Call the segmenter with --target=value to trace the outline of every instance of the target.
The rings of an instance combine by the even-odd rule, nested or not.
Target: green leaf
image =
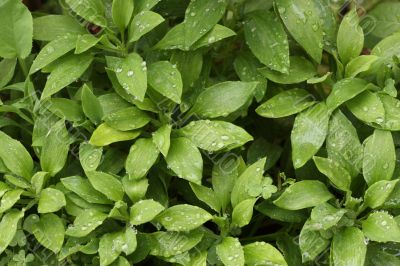
[[[279,0],[275,2],[279,13],[286,27],[295,40],[299,43],[312,58],[318,63],[321,61],[323,44],[323,31],[321,25],[319,14],[319,9],[317,1],[301,0]]]
[[[43,41],[53,41],[61,36],[65,36],[69,34],[74,35],[78,35],[87,33],[85,29],[76,19],[71,16],[65,15],[47,15],[45,16],[41,16],[33,19],[33,39]]]
[[[61,249],[63,245],[65,232],[64,225],[62,220],[59,216],[49,213],[51,214],[45,214],[40,217],[39,221],[33,224],[33,234],[40,244],[49,249],[55,253],[58,253]]]
[[[158,157],[159,153],[158,149],[150,138],[141,138],[136,141],[131,147],[127,158],[125,163],[125,167],[130,179],[139,179],[145,176],[150,169],[156,161]]]
[[[354,8],[345,15],[339,27],[337,38],[337,46],[339,55],[342,63],[345,65],[354,58],[360,55],[364,45],[364,35],[363,30],[359,24],[359,19],[358,14],[356,9]],[[351,38],[348,37],[351,36]]]
[[[122,131],[114,129],[108,126],[104,123],[103,123],[96,128],[91,137],[89,143],[96,146],[106,146],[112,143],[129,140],[131,140],[136,138],[140,135],[140,131]]]
[[[260,68],[259,72],[268,79],[276,83],[283,84],[293,84],[302,82],[307,80],[313,77],[317,74],[315,66],[309,61],[303,57],[297,56],[290,56],[290,67],[286,73],[282,73],[269,69],[268,67]]]
[[[31,74],[33,74],[56,60],[66,54],[74,48],[75,48],[75,43],[77,39],[77,35],[68,34],[68,35],[58,37],[47,44],[42,48],[37,56],[33,62],[29,72]]]
[[[79,35],[76,42],[75,49],[75,54],[80,54],[87,51],[91,48],[95,46],[97,43],[101,41],[101,37],[99,38],[97,38],[91,34],[85,34],[83,35]]]
[[[161,1],[162,0],[136,0],[135,3],[135,13],[140,13],[142,11],[146,11],[152,9],[157,3]]]
[[[129,28],[128,38],[129,42],[133,42],[137,41],[144,35],[149,32],[163,22],[164,22],[164,18],[158,14],[154,12],[150,11],[143,11],[134,16]]]
[[[221,208],[217,197],[214,191],[210,188],[192,183],[190,183],[190,186],[193,192],[199,200],[200,200],[205,203],[211,208],[217,212],[219,212]]]
[[[384,116],[383,115],[375,122],[381,122],[383,117],[384,117],[384,122],[382,123],[377,123],[381,125],[383,129],[386,129],[392,131],[396,131],[400,130],[400,117],[399,112],[400,108],[400,104],[399,100],[395,98],[385,94],[379,94],[379,99],[382,104],[385,111]]]
[[[245,261],[247,265],[251,266],[262,265],[266,265],[270,264],[278,266],[286,266],[288,265],[285,260],[280,251],[270,244],[263,242],[253,242],[255,243],[248,244],[243,247]]]
[[[302,253],[302,261],[303,263],[307,262],[312,261],[322,252],[329,246],[330,242],[331,241],[321,236],[320,232],[315,230],[311,225],[311,221],[307,220],[302,229],[300,233],[299,240],[299,246]]]
[[[248,14],[244,23],[245,38],[248,45],[255,56],[265,65],[272,69],[283,73],[287,73],[290,65],[289,58],[289,47],[286,33],[276,14],[272,12],[263,10],[259,10]]]
[[[127,228],[125,232],[117,232],[104,234],[101,238],[99,244],[99,250],[98,250],[100,258],[100,265],[104,266],[109,265],[117,259],[119,255],[123,252],[128,255],[135,251],[137,246],[136,233],[131,228]]]
[[[271,219],[280,221],[284,222],[295,223],[299,223],[303,222],[307,219],[309,214],[303,210],[301,210],[293,211],[280,208],[268,201],[263,201],[262,203],[255,206],[255,209],[264,215],[271,218]]]
[[[201,1],[191,1],[185,12],[185,18],[183,23],[184,27],[184,45],[186,50],[204,35],[213,28],[222,17],[225,12],[226,5],[227,5],[225,0],[215,2],[214,0],[205,0]]]
[[[56,212],[66,205],[66,200],[64,194],[59,190],[52,188],[47,188],[41,191],[39,200],[38,205],[38,213],[47,213]]]
[[[374,22],[374,26],[370,34],[376,37],[383,38],[391,35],[396,32],[400,31],[400,25],[398,16],[397,16],[400,12],[400,3],[396,2],[379,2],[373,9],[368,12],[368,16],[372,18]]]
[[[222,82],[205,89],[197,98],[195,103],[191,110],[191,112],[205,118],[214,118],[228,115],[233,112],[236,111],[246,104],[251,98],[257,83],[253,82],[226,81],[228,82]],[[225,99],[221,103],[221,99]]]
[[[133,106],[125,108],[109,114],[104,117],[104,120],[107,125],[115,129],[122,131],[127,131],[136,129],[141,128],[150,122],[151,118],[143,111]]]
[[[185,179],[194,183],[200,184],[201,183],[203,167],[203,162],[201,154],[197,148],[189,139],[183,138],[177,138],[171,140],[171,144],[166,160],[169,168],[179,177]]]
[[[315,104],[315,99],[313,95],[309,94],[306,90],[302,89],[289,89],[291,90],[284,91],[276,95],[259,106],[256,110],[257,114],[264,117],[271,118],[279,118],[289,116],[300,112]]]
[[[4,251],[6,249],[13,239],[17,231],[17,226],[19,221],[24,215],[25,214],[21,211],[17,211],[19,210],[12,209],[3,216],[1,221],[0,224],[0,253],[1,255]]]
[[[385,113],[385,109],[381,100],[379,96],[375,93],[369,91],[365,91],[345,104],[352,113],[355,116],[362,121],[368,123],[375,123],[382,124],[384,121]]]
[[[2,26],[0,33],[0,57],[7,58],[13,58],[17,57],[22,58],[26,58],[30,54],[32,46],[33,24],[32,16],[28,9],[21,1],[9,0],[3,0],[0,4],[0,23]]]
[[[333,196],[322,182],[315,180],[303,180],[295,183],[286,189],[275,202],[273,203],[279,207],[290,210],[297,210],[316,206],[321,204],[327,201],[333,197]]]
[[[368,184],[370,186],[378,181],[385,180],[391,180],[394,170],[396,162],[396,158],[395,149],[391,132],[376,129],[372,135],[366,139],[364,146],[363,166],[363,170],[364,178]]]
[[[363,72],[368,71],[371,67],[371,66],[378,58],[377,56],[373,55],[363,55],[356,57],[353,59],[346,65],[345,74],[346,77],[354,77]]]
[[[0,130],[0,143],[3,143],[0,146],[0,158],[4,164],[11,172],[15,174],[23,177],[28,180],[30,180],[32,175],[33,167],[33,161],[29,153],[22,144],[18,141],[10,137],[6,134]]]
[[[351,182],[351,177],[349,173],[343,167],[342,168],[338,162],[328,158],[316,157],[313,158],[313,159],[319,171],[328,177],[328,178],[335,186],[344,191],[349,191]]]
[[[353,227],[348,227],[343,229],[334,235],[331,248],[331,255],[334,266],[343,265],[364,265],[367,249],[363,233],[357,228]]]
[[[212,219],[212,215],[207,212],[199,207],[186,204],[182,204],[180,205],[176,205],[171,207],[167,209],[157,216],[157,220],[169,231],[189,231],[195,229],[203,224],[209,220]]]
[[[89,210],[82,211],[75,219],[73,225],[69,225],[66,231],[66,235],[74,237],[83,237],[87,235],[94,230],[103,223],[103,222],[108,216],[108,215],[101,212],[93,209],[89,209]]]
[[[16,64],[17,60],[14,58],[12,59],[5,59],[1,60],[0,65],[0,89],[7,85],[10,82],[14,75]]]
[[[135,53],[131,53],[125,58],[121,58],[106,56],[107,66],[114,71],[120,84],[127,93],[136,97],[139,101],[143,101],[147,88],[147,70],[146,63],[141,57],[141,56]]]
[[[378,181],[371,185],[366,191],[364,197],[364,205],[365,207],[369,207],[374,209],[379,207],[383,205],[395,188],[396,185],[399,180],[395,180],[391,181],[381,180],[383,181]]]
[[[184,27],[184,23],[182,23],[177,25],[170,29],[167,33],[154,47],[154,48],[159,49],[176,49],[187,50],[190,48],[185,46],[184,45],[184,36],[185,36],[184,32],[185,28]]]
[[[216,252],[219,258],[225,266],[244,266],[245,261],[243,249],[238,239],[237,238],[229,237],[224,237],[221,243],[219,243],[216,247]]]
[[[263,177],[264,167],[266,160],[264,157],[246,168],[237,179],[233,187],[231,197],[232,206],[234,207],[244,200],[248,199],[253,198],[260,195],[262,191],[261,185]]]
[[[216,196],[218,198],[222,210],[225,211],[231,200],[231,193],[235,183],[236,178],[238,177],[238,173],[236,157],[232,156],[227,158],[221,162],[214,165],[212,169],[212,186]]]
[[[292,158],[295,169],[301,167],[316,154],[324,142],[328,132],[329,114],[327,107],[324,103],[320,103],[313,106],[299,114],[296,118],[294,124],[291,134],[292,152]]]
[[[123,187],[121,183],[118,179],[111,175],[106,173],[91,171],[93,172],[88,172],[86,173],[88,177],[89,181],[96,190],[100,192],[106,196],[111,200],[115,201],[119,201],[123,199],[124,193]]]
[[[341,80],[334,85],[331,92],[326,100],[326,104],[329,109],[333,110],[337,108],[342,104],[353,98],[364,91],[368,88],[368,83],[361,79],[351,78]]]
[[[48,109],[55,115],[62,119],[69,120],[67,121],[79,122],[83,120],[84,120],[84,114],[82,110],[81,106],[77,101],[64,98],[51,98],[45,103],[47,104],[48,102]]]
[[[5,212],[14,206],[15,202],[16,204],[20,198],[21,195],[24,191],[20,189],[15,189],[5,192],[1,199],[0,204],[0,214],[4,213]]]
[[[240,227],[243,227],[249,224],[252,218],[254,205],[258,199],[254,198],[250,198],[242,201],[235,206],[232,213],[232,224],[236,225]]]
[[[128,26],[132,16],[134,8],[134,1],[118,0],[114,0],[112,4],[112,18],[114,22],[114,24],[118,27],[121,32],[124,31],[127,26]]]
[[[49,177],[47,172],[36,172],[32,177],[31,181],[34,192],[38,195],[44,187],[45,184],[48,178]]]
[[[228,122],[221,121],[200,120],[196,121],[192,121],[186,126],[178,130],[179,135],[187,138],[198,147],[204,150],[212,152],[223,150],[230,150],[242,146],[249,141],[253,140],[252,136],[248,134],[245,130]]]
[[[163,206],[159,203],[158,202],[151,199],[146,199],[148,200],[141,200],[134,204],[130,209],[130,223],[133,225],[138,225],[146,223],[152,221],[158,214],[164,210],[164,206]]]
[[[194,50],[198,49],[202,47],[211,45],[223,39],[231,37],[237,35],[234,31],[227,27],[217,24],[216,24],[211,30],[192,45],[191,49]]]
[[[79,196],[85,200],[90,203],[97,204],[109,204],[112,202],[106,198],[103,194],[94,189],[91,185],[88,180],[78,176],[69,176],[71,177],[66,177],[61,179],[61,181],[64,187],[72,192],[77,194]]]
[[[170,138],[172,126],[170,125],[165,125],[161,127],[156,131],[152,134],[153,143],[155,144],[158,149],[164,156],[165,158],[168,154],[168,153],[170,146]]]
[[[150,65],[148,71],[148,82],[152,88],[164,96],[179,104],[181,102],[182,88],[183,87],[182,80],[180,73],[173,64],[167,61],[160,61]]]
[[[80,144],[79,151],[79,158],[81,165],[85,172],[86,171],[92,171],[96,170],[100,163],[102,158],[102,153],[103,151],[101,147],[97,147],[85,142],[84,142]]]
[[[395,33],[387,37],[382,40],[372,49],[371,54],[376,56],[381,57],[386,60],[392,60],[393,56],[397,56],[400,55],[400,49],[396,44],[399,42],[400,38],[400,33]]]
[[[102,0],[65,0],[66,4],[77,14],[88,21],[102,27],[106,27],[107,23],[104,15],[105,11],[105,8]]]
[[[317,206],[313,208],[308,225],[310,229],[314,228],[316,230],[327,230],[337,225],[344,215],[346,214],[347,210],[343,209],[338,209],[327,203],[323,203],[323,204]]]
[[[74,82],[81,77],[81,76],[87,69],[90,65],[93,59],[92,55],[88,53],[76,55],[71,54],[66,56],[62,58],[55,64],[54,68],[49,75],[41,96],[41,99],[45,99],[51,96],[70,84]]]
[[[95,124],[99,124],[101,122],[103,115],[103,110],[98,99],[97,98],[86,84],[82,86],[82,93],[81,97],[82,103],[82,107],[83,111],[88,118]]]
[[[400,242],[400,229],[394,218],[389,214],[385,212],[374,212],[369,215],[367,219],[362,222],[362,231],[366,237],[373,241],[380,242],[387,242],[391,241],[396,242]]]

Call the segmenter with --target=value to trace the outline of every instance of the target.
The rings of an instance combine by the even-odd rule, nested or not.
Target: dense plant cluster
[[[33,1],[0,0],[0,265],[180,265],[189,266],[224,265],[228,266],[255,265],[295,266],[308,265],[361,266],[400,265],[400,133],[400,101],[397,96],[400,78],[400,1],[286,0],[42,0]]]

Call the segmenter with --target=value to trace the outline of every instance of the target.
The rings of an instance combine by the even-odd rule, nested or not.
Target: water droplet
[[[192,15],[192,17],[196,15],[196,13],[195,12],[191,12],[190,15],[191,17]]]
[[[282,14],[286,12],[286,9],[283,7],[279,7],[278,10],[279,13]]]
[[[122,68],[118,67],[119,68],[116,68],[115,72],[117,73],[121,73],[122,72]]]

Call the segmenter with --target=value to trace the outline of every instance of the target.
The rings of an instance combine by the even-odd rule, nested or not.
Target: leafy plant
[[[235,0],[89,0],[32,1],[0,0],[0,182],[0,265],[278,265],[282,266],[315,265],[400,265],[400,208],[399,159],[400,102],[397,93],[400,76],[399,1]]]

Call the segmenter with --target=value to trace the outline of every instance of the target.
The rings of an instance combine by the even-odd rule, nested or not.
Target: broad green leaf
[[[82,35],[79,35],[76,42],[75,49],[75,54],[79,54],[83,53],[87,51],[91,48],[95,46],[100,40],[101,42],[101,37],[99,38],[97,38],[91,34],[86,34]]]
[[[290,67],[286,73],[282,73],[272,70],[267,67],[261,68],[259,69],[260,73],[268,79],[276,83],[283,84],[293,84],[302,82],[307,80],[313,77],[317,74],[315,66],[309,61],[303,57],[297,56],[290,56]]]
[[[385,110],[382,102],[379,96],[375,93],[369,91],[365,91],[345,104],[352,113],[355,116],[362,121],[368,123],[374,123],[381,124],[384,122],[385,114]]]
[[[222,17],[225,12],[226,5],[227,5],[225,0],[215,2],[214,0],[205,0],[201,1],[191,1],[185,12],[185,18],[183,23],[184,27],[184,36],[184,45],[187,50],[192,45],[210,30],[213,28]]]
[[[202,157],[200,152],[197,148],[189,139],[183,138],[176,138],[171,140],[171,144],[166,160],[169,168],[179,177],[185,179],[194,183],[200,184],[201,183],[203,167],[203,162]]]
[[[387,242],[391,241],[396,242],[400,242],[400,228],[395,219],[389,214],[385,212],[374,212],[369,215],[367,219],[362,222],[362,230],[365,236],[366,237],[373,241],[380,242]]]
[[[325,103],[319,103],[302,112],[296,117],[291,134],[292,156],[293,163],[295,168],[300,168],[315,155],[323,144],[328,133],[329,113]]]
[[[114,24],[118,27],[121,32],[124,31],[127,26],[128,26],[132,16],[134,8],[134,1],[118,0],[114,0],[112,4],[112,17]]]
[[[112,143],[129,140],[131,140],[136,138],[140,135],[140,131],[122,131],[114,129],[108,126],[104,123],[103,123],[96,128],[91,137],[89,143],[96,146],[106,146]]]
[[[166,157],[168,153],[170,146],[170,138],[172,126],[168,125],[165,125],[161,127],[156,131],[152,134],[152,136],[153,142],[161,153]]]
[[[385,38],[381,41],[372,49],[371,54],[376,56],[381,57],[386,60],[392,60],[393,56],[399,56],[400,54],[400,49],[396,44],[399,42],[400,38],[400,33],[395,33]]]
[[[233,112],[236,111],[246,104],[251,98],[257,83],[253,82],[226,81],[228,82],[222,82],[205,89],[197,98],[195,103],[191,110],[191,112],[196,114],[202,117],[209,118],[214,118],[228,115]]]
[[[17,231],[17,226],[19,221],[24,215],[24,213],[15,209],[12,209],[3,216],[0,223],[0,254],[2,254],[5,249],[6,249],[13,239]]]
[[[33,19],[33,39],[43,41],[53,41],[61,36],[65,36],[69,34],[74,35],[78,35],[87,33],[85,29],[76,19],[71,16],[65,15],[48,15],[44,16],[41,16]]]
[[[217,196],[213,190],[212,189],[205,186],[199,185],[190,182],[190,186],[193,192],[199,200],[200,200],[208,205],[209,207],[217,212],[219,212],[221,208]]]
[[[396,2],[378,2],[378,5],[368,12],[368,16],[372,18],[374,22],[374,27],[370,30],[373,30],[369,33],[375,37],[383,38],[389,36],[394,33],[400,31],[400,25],[398,15],[400,12],[400,3]]]
[[[286,27],[295,40],[299,43],[312,58],[318,63],[321,62],[323,45],[323,32],[319,14],[319,8],[317,2],[313,0],[279,0],[275,1],[278,11]]]
[[[138,40],[144,35],[149,32],[164,21],[164,18],[158,14],[154,12],[150,11],[143,11],[134,16],[134,17],[129,27],[129,29],[128,38],[129,42],[134,42]]]
[[[0,89],[7,85],[11,80],[14,75],[16,65],[17,61],[14,57],[13,59],[5,59],[1,60],[0,65]]]
[[[251,198],[242,201],[235,206],[232,213],[232,224],[236,225],[240,227],[243,227],[249,224],[252,218],[254,205],[257,200],[257,198]]]
[[[169,231],[189,231],[195,229],[211,219],[212,219],[212,215],[206,211],[196,206],[185,204],[179,204],[181,205],[176,205],[169,208],[164,211],[159,215],[155,218]]]
[[[61,179],[61,181],[64,187],[72,192],[77,194],[79,196],[85,200],[90,203],[97,204],[109,204],[112,202],[106,198],[103,194],[94,189],[87,179],[77,176],[69,176],[71,177],[66,177]]]
[[[235,181],[238,176],[238,164],[236,160],[236,156],[232,156],[226,158],[218,163],[214,164],[212,171],[212,187],[218,200],[219,200],[222,211],[225,211],[231,200],[231,192],[235,184]]]
[[[45,214],[40,217],[39,221],[33,224],[33,233],[35,237],[41,245],[54,252],[54,253],[58,253],[61,249],[63,245],[65,232],[63,221],[59,216],[49,213],[51,214]]]
[[[0,205],[0,214],[1,214],[5,212],[14,206],[15,203],[19,200],[21,195],[23,192],[23,190],[19,189],[15,189],[5,192],[4,194],[1,198]]]
[[[366,139],[364,146],[363,167],[363,172],[364,178],[368,184],[370,186],[378,181],[385,180],[391,180],[394,170],[396,162],[396,158],[395,149],[391,132],[376,129],[372,135]]]
[[[38,213],[47,213],[56,212],[66,205],[66,200],[64,194],[59,190],[52,188],[46,188],[41,191],[39,200],[38,205]]]
[[[216,251],[217,255],[222,262],[225,266],[244,266],[245,261],[243,248],[242,247],[238,239],[233,237],[224,237],[221,243],[219,243],[216,247]]]
[[[265,201],[255,206],[255,209],[264,215],[271,218],[271,219],[280,221],[284,222],[295,223],[299,223],[303,222],[307,219],[309,214],[303,210],[299,210],[295,211],[283,209],[278,207],[272,203],[268,201]]]
[[[81,77],[81,76],[87,69],[90,65],[93,59],[92,55],[88,53],[76,55],[72,54],[68,55],[60,59],[53,69],[48,77],[46,84],[41,95],[41,99],[45,99],[51,96],[70,84],[74,82]]]
[[[381,128],[386,129],[392,131],[399,131],[400,129],[400,101],[397,99],[388,95],[384,94],[378,94],[380,101],[383,105],[384,111],[385,109],[384,116],[384,122],[382,123],[378,123],[383,127]],[[381,122],[383,116],[381,116],[379,121],[376,122]]]
[[[139,179],[145,176],[150,169],[156,161],[158,157],[159,153],[158,149],[150,138],[141,138],[136,141],[131,147],[129,151],[129,154],[127,158],[125,163],[125,167],[130,179]]]
[[[117,130],[123,131],[127,131],[137,129],[142,127],[149,123],[151,119],[145,112],[133,106],[125,108],[109,114],[104,117],[104,120],[107,125]]]
[[[77,14],[83,18],[97,25],[102,27],[106,27],[108,25],[107,24],[105,16],[105,9],[103,1],[99,0],[65,0],[66,4]]]
[[[351,265],[364,265],[367,249],[363,233],[358,228],[352,227],[346,227],[334,235],[331,247],[331,255],[334,266]]]
[[[337,22],[337,18],[335,13],[338,10],[333,10],[330,0],[323,0],[321,1],[317,1],[313,2],[317,5],[318,11],[318,15],[320,18],[321,27],[322,29],[324,49],[330,53],[334,53],[336,48],[336,44],[337,30],[338,27]]]
[[[251,266],[262,265],[266,265],[270,264],[278,266],[286,266],[288,265],[280,251],[270,244],[263,242],[253,242],[255,243],[248,244],[243,247],[245,261],[247,265]]]
[[[356,57],[353,59],[346,65],[345,74],[346,77],[354,77],[361,73],[369,70],[371,66],[378,58],[377,56],[373,55],[363,55]]]
[[[162,0],[136,0],[135,3],[135,13],[138,13],[142,11],[146,11],[152,9],[157,3],[161,1]]]
[[[12,189],[5,183],[1,181],[0,182],[0,198],[8,191]]]
[[[246,168],[236,180],[232,190],[231,199],[232,206],[234,207],[244,200],[256,197],[260,195],[262,191],[262,187],[261,185],[263,178],[264,166],[266,161],[265,157],[259,160]]]
[[[299,240],[299,245],[301,252],[302,261],[303,263],[307,262],[312,261],[329,246],[330,242],[331,241],[321,236],[320,232],[315,230],[314,228],[310,228],[311,221],[307,220],[302,229],[300,233]]]
[[[252,136],[248,134],[245,130],[228,122],[221,121],[200,120],[196,121],[192,121],[186,126],[182,128],[178,131],[180,135],[189,139],[198,147],[205,150],[212,152],[223,150],[230,150],[242,146],[249,141],[253,140]]]
[[[3,0],[0,4],[0,23],[2,26],[0,33],[0,57],[7,58],[13,58],[17,57],[22,58],[26,58],[30,54],[32,46],[33,24],[32,16],[28,9],[21,1],[9,0]]]
[[[311,78],[307,80],[307,84],[316,84],[325,82],[332,74],[332,72],[326,72],[324,75],[320,76],[316,76]]]
[[[167,61],[160,61],[150,65],[148,71],[148,82],[151,87],[158,92],[164,96],[179,104],[181,102],[182,88],[183,87],[182,80],[180,73],[173,64]]]
[[[104,234],[101,238],[99,244],[99,250],[98,250],[100,258],[100,265],[104,266],[109,265],[116,260],[119,255],[123,252],[127,255],[135,251],[137,244],[136,233],[131,228],[127,228],[125,232],[117,232]]]
[[[114,201],[118,201],[122,200],[124,193],[123,187],[121,183],[118,179],[111,175],[106,173],[91,171],[93,172],[88,172],[86,173],[88,177],[89,181],[93,187],[95,189],[105,195],[109,199]]]
[[[47,44],[42,48],[37,56],[33,62],[29,72],[31,74],[33,74],[56,60],[66,54],[70,51],[75,48],[75,43],[77,39],[77,35],[68,34],[68,35],[58,37]]]
[[[84,120],[84,114],[81,106],[78,102],[74,100],[70,100],[66,98],[51,98],[45,103],[47,104],[48,102],[48,108],[53,114],[62,119],[69,120],[67,121],[79,122],[83,120]]]
[[[153,233],[148,235],[148,239],[150,246],[150,255],[157,256],[168,257],[182,253],[189,250],[198,244],[202,240],[204,233],[200,230],[195,230],[188,232],[165,232],[161,231]]]
[[[297,210],[316,206],[321,204],[327,201],[333,197],[333,196],[322,182],[315,180],[303,180],[295,183],[286,189],[275,202],[273,203],[279,207],[290,210]]]
[[[49,177],[48,173],[46,172],[36,172],[32,177],[31,181],[32,187],[35,193],[38,195],[44,187],[46,182]]]
[[[383,205],[395,188],[396,185],[399,180],[395,180],[391,181],[381,180],[383,181],[378,181],[371,185],[366,191],[364,197],[364,205],[365,207],[369,207],[374,209],[379,207]]]
[[[94,230],[103,223],[103,222],[108,216],[108,215],[101,212],[93,209],[89,209],[82,212],[75,218],[73,225],[69,225],[66,231],[66,235],[74,237],[83,237],[87,235]]]
[[[337,108],[342,104],[358,95],[368,88],[368,83],[362,79],[352,78],[347,78],[349,79],[344,79],[336,83],[333,87],[331,92],[326,100],[326,104],[329,109],[333,110]]]
[[[143,101],[147,88],[147,71],[146,62],[136,53],[131,53],[125,58],[120,58],[107,56],[106,59],[108,67],[114,71],[120,84],[127,93],[136,97],[139,101]]]
[[[341,62],[345,65],[354,58],[360,55],[364,45],[364,35],[362,27],[359,24],[359,19],[358,14],[356,9],[354,8],[345,15],[339,27],[337,38],[337,47]],[[348,37],[351,36],[351,38]]]
[[[95,124],[99,124],[101,122],[103,115],[103,110],[98,99],[97,98],[93,93],[89,87],[85,84],[82,88],[82,93],[81,97],[82,103],[82,107],[83,111],[88,118]]]
[[[10,184],[23,189],[28,189],[30,187],[30,183],[25,179],[21,177],[13,175],[7,174],[5,174],[4,177],[4,179],[10,183]]]
[[[23,177],[28,180],[30,180],[32,174],[33,166],[33,161],[29,153],[22,144],[18,141],[10,137],[6,134],[0,130],[0,143],[3,143],[0,146],[0,158],[9,171],[15,174]]]
[[[103,151],[101,147],[97,147],[85,142],[84,142],[80,144],[79,151],[79,158],[81,165],[85,172],[86,171],[92,171],[96,170],[100,163],[102,158],[102,153]]]
[[[211,29],[211,30],[192,45],[191,49],[194,50],[198,49],[204,46],[208,46],[213,44],[223,39],[231,37],[237,34],[234,31],[227,27],[217,24]]]
[[[317,206],[313,208],[308,224],[310,228],[314,228],[316,230],[327,230],[337,225],[341,218],[346,214],[347,210],[345,209],[338,209],[327,203],[323,203],[323,204]]]
[[[116,93],[107,93],[109,94],[105,94],[98,96],[98,99],[102,107],[103,111],[104,114],[108,114],[131,106],[131,104],[123,99],[123,98]]]
[[[141,200],[134,204],[130,209],[130,224],[134,225],[138,225],[146,223],[152,221],[158,214],[164,210],[164,206],[163,206],[159,203],[158,202],[151,199],[146,199],[148,200]]]
[[[289,58],[289,47],[286,33],[276,14],[270,11],[260,10],[248,14],[244,25],[245,37],[246,41],[254,55],[265,65],[272,69],[280,72],[287,73],[290,65]]]
[[[335,186],[344,191],[348,191],[350,188],[351,181],[351,177],[349,173],[343,167],[342,168],[338,162],[328,158],[316,157],[313,158],[313,159],[319,171],[328,177],[328,178]]]
[[[189,47],[184,46],[184,40],[185,36],[184,32],[185,28],[184,22],[179,24],[171,28],[167,33],[154,47],[154,48],[159,49],[178,49],[188,51]]]
[[[315,97],[303,89],[289,89],[291,90],[284,91],[273,97],[265,102],[256,109],[257,114],[264,117],[271,118],[279,118],[289,116],[300,112],[315,104]]]
[[[183,85],[183,92],[187,92],[194,84],[199,77],[201,73],[203,66],[203,55],[200,49],[195,51],[190,51],[186,52],[180,51],[174,51],[174,52],[171,58],[171,63],[176,64],[177,68],[181,74]]]
[[[65,121],[61,120],[48,129],[48,130],[44,144],[42,147],[40,159],[40,163],[43,171],[48,172],[51,176],[55,176],[64,166],[66,162],[68,156],[69,148],[69,137],[68,132],[65,126]]]
[[[396,256],[389,253],[385,250],[384,251],[384,247],[380,247],[380,245],[371,245],[368,247],[365,265],[368,266],[380,265],[391,266],[396,266],[400,264],[400,259]]]
[[[274,166],[278,161],[282,154],[283,150],[283,148],[279,145],[271,143],[262,138],[259,138],[252,142],[252,143],[247,152],[247,161],[248,163],[252,163],[263,157],[267,157],[266,163],[264,167],[265,170],[268,170]]]

